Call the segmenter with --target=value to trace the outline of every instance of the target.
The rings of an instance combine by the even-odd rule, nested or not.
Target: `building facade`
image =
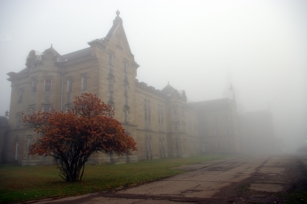
[[[92,156],[90,162],[94,164],[106,163],[127,162],[168,157],[183,157],[200,154],[206,152],[222,152],[233,153],[240,152],[240,137],[238,131],[235,102],[234,98],[223,99],[212,101],[192,103],[187,103],[186,92],[177,90],[169,84],[160,91],[142,82],[138,82],[136,78],[139,66],[135,60],[130,48],[124,29],[122,20],[118,11],[111,28],[104,38],[94,40],[88,43],[89,47],[78,51],[63,55],[59,54],[52,46],[42,52],[30,51],[26,61],[26,68],[17,73],[13,72],[8,73],[12,89],[9,116],[9,129],[5,143],[5,155],[3,162],[16,162],[22,165],[31,165],[43,163],[53,163],[52,158],[33,155],[28,155],[31,145],[39,137],[22,124],[22,114],[29,114],[39,110],[46,111],[55,110],[62,111],[71,108],[74,98],[84,92],[89,92],[95,94],[103,101],[113,106],[115,110],[115,117],[122,125],[128,134],[132,136],[137,144],[138,151],[128,155],[119,156],[111,154],[96,154]]]

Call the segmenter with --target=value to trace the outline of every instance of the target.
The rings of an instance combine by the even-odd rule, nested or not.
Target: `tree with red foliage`
[[[108,153],[113,152],[120,154],[136,150],[136,144],[132,137],[126,134],[124,129],[118,121],[113,118],[114,112],[111,106],[104,103],[94,95],[88,93],[84,93],[75,99],[73,108],[65,112],[61,111],[60,112],[53,110],[49,112],[44,112],[38,111],[33,114],[23,116],[23,122],[25,123],[37,133],[41,136],[31,147],[29,155],[37,154],[51,156],[55,159],[60,170],[60,175],[65,181],[72,182],[81,180],[84,172],[85,164],[93,153],[100,152]]]

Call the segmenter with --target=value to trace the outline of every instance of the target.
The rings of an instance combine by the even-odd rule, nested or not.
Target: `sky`
[[[190,102],[216,99],[224,97],[223,94],[231,82],[235,90],[237,102],[246,111],[270,110],[273,115],[275,132],[275,136],[283,139],[286,150],[293,150],[301,145],[307,144],[307,12],[307,1],[301,0],[286,1],[282,0],[231,0],[192,0],[188,1],[172,0],[88,0],[84,1],[72,0],[59,1],[37,0],[0,0],[0,93],[2,97],[0,109],[0,116],[9,109],[11,88],[7,73],[21,71],[25,66],[26,57],[31,50],[42,52],[52,45],[61,54],[65,54],[89,47],[87,43],[95,39],[104,38],[111,27],[117,8],[120,13],[131,49],[138,64],[138,80],[162,90],[168,83],[177,89],[185,91]]]

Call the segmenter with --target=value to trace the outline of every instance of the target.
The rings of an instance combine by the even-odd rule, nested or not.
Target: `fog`
[[[11,71],[18,72],[24,68],[26,58],[30,50],[36,50],[42,52],[52,45],[61,54],[65,54],[88,47],[87,42],[104,37],[111,27],[117,8],[120,13],[131,49],[139,66],[137,79],[160,90],[169,83],[177,89],[186,91],[188,101],[193,102],[221,98],[226,88],[230,83],[234,86],[237,102],[246,111],[269,110],[273,113],[275,136],[283,139],[285,147],[284,151],[292,151],[305,144],[307,139],[307,2],[303,0],[283,1],[279,0],[273,1],[166,1],[115,1],[95,1],[91,0],[83,1],[56,1],[37,0],[13,1],[0,1],[0,65],[1,99],[0,115],[9,110],[10,90],[10,83],[6,74]]]

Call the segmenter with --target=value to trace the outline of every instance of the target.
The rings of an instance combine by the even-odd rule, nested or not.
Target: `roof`
[[[70,53],[63,55],[61,57],[64,61],[69,60],[70,60],[78,58],[85,56],[91,55],[92,52],[90,47],[80,50]]]
[[[164,87],[161,91],[163,93],[167,95],[170,95],[174,93],[175,92],[179,92],[168,83],[168,85]]]
[[[187,99],[187,98],[184,90],[178,90],[174,88],[168,83],[168,85],[164,87],[164,88],[160,91],[164,94],[169,97],[174,96],[178,96],[179,98],[184,100],[185,102]]]
[[[113,21],[113,25],[106,36],[106,38],[111,39],[111,38],[113,35],[117,27],[122,24],[122,20],[119,16],[120,13],[117,9],[116,14],[117,16],[116,17]]]
[[[197,108],[200,108],[205,111],[215,111],[229,108],[232,101],[227,98],[223,98],[219,99],[212,100],[197,102],[190,103],[188,104]]]

